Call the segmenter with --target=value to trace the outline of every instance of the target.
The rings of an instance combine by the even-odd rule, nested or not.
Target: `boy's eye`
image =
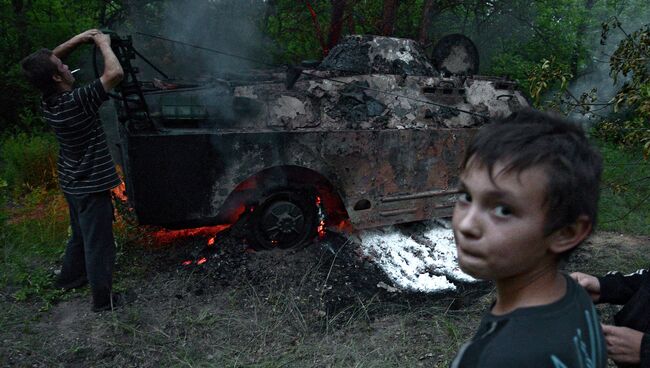
[[[472,200],[472,198],[470,194],[466,192],[463,192],[459,194],[458,199],[461,202],[471,202]]]
[[[501,217],[505,217],[511,215],[512,213],[511,209],[510,208],[506,206],[501,205],[496,207],[495,206],[494,212],[497,216]]]

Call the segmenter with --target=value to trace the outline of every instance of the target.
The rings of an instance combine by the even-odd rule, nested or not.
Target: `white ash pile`
[[[454,282],[475,282],[476,280],[462,272],[458,266],[456,249],[452,230],[440,222],[431,222],[412,231],[390,227],[362,231],[359,235],[362,250],[366,256],[370,257],[386,274],[398,289],[422,292],[439,292],[457,289]]]

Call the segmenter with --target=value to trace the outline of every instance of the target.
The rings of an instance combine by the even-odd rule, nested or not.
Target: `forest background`
[[[240,72],[263,65],[283,65],[321,58],[346,34],[374,34],[417,39],[429,54],[436,42],[446,35],[460,32],[474,41],[480,53],[480,74],[514,78],[535,107],[562,112],[583,123],[604,154],[605,166],[598,229],[644,236],[650,235],[650,105],[650,2],[643,0],[279,0],[0,0],[0,243],[3,259],[0,275],[0,294],[6,314],[0,314],[0,325],[13,326],[17,320],[25,324],[27,310],[46,311],[65,296],[52,287],[51,270],[60,260],[67,235],[66,204],[57,186],[56,169],[57,141],[39,116],[40,95],[25,82],[19,63],[22,58],[40,47],[53,48],[70,37],[89,28],[111,29],[122,35],[132,35],[136,49],[176,79]],[[76,79],[83,83],[95,78],[90,61],[93,48],[86,45],[66,60],[71,69],[82,68]],[[440,320],[455,339],[441,359],[441,367],[466,336],[458,332],[463,320]],[[117,222],[116,233],[121,252],[126,252],[134,237],[133,224]],[[610,264],[594,266],[600,271],[620,267],[622,258],[606,256]],[[219,51],[223,54],[196,49],[188,44]],[[26,344],[12,351],[27,351],[34,347]],[[230,58],[222,53],[238,55],[253,61]],[[114,320],[114,325],[131,327],[127,322]],[[169,42],[151,36],[160,36],[186,44]],[[644,266],[638,258],[628,267]],[[153,75],[151,70],[143,69],[143,75]]]

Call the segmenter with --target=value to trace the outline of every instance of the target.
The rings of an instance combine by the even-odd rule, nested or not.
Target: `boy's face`
[[[453,226],[457,247],[459,263],[462,270],[476,278],[498,280],[531,273],[548,266],[555,259],[555,255],[549,251],[550,238],[544,235],[544,228],[546,212],[544,202],[548,179],[545,170],[540,167],[532,167],[518,173],[514,172],[502,173],[504,166],[501,162],[495,165],[491,181],[487,167],[471,159],[461,176],[461,195],[456,204],[453,216]]]

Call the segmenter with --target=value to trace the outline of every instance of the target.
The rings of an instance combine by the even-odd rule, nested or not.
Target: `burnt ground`
[[[164,245],[152,244],[152,239],[142,232],[138,241],[129,242],[120,248],[116,274],[116,289],[134,297],[131,303],[113,312],[91,313],[88,288],[67,293],[53,305],[46,308],[38,301],[16,302],[3,292],[1,301],[0,360],[2,366],[41,367],[59,366],[72,367],[134,366],[139,367],[177,366],[280,367],[340,367],[447,366],[459,345],[468,338],[491,298],[491,285],[487,283],[459,285],[457,291],[435,294],[392,292],[378,285],[391,284],[369,259],[363,257],[353,236],[331,233],[325,238],[302,250],[251,251],[243,242],[234,228],[218,234],[214,246],[206,247],[208,237],[202,236],[181,238]],[[567,269],[604,273],[614,264],[620,264],[629,270],[648,262],[649,239],[601,232],[576,252]],[[614,309],[601,309],[606,319]],[[203,257],[206,263],[195,264]]]

